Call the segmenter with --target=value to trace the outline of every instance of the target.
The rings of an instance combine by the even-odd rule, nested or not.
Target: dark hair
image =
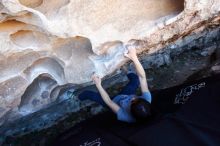
[[[132,101],[131,106],[130,110],[131,112],[131,113],[137,121],[144,121],[148,119],[151,115],[151,107],[149,102],[142,98],[136,98]]]

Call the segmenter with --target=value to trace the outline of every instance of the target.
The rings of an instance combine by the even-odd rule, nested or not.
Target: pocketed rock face
[[[122,55],[126,49],[124,46],[128,44],[135,46],[140,54],[151,54],[171,44],[175,50],[179,46],[189,43],[196,38],[191,34],[200,32],[211,26],[218,27],[220,22],[220,0],[165,0],[161,1],[147,0],[132,1],[122,0],[121,1],[111,0],[104,1],[100,0],[95,1],[79,0],[35,0],[31,1],[25,0],[0,0],[0,94],[0,111],[0,125],[13,113],[22,114],[24,107],[28,107],[30,113],[46,106],[54,100],[44,100],[31,99],[27,102],[20,99],[28,94],[33,94],[34,97],[41,93],[44,97],[48,97],[55,86],[47,86],[51,88],[41,92],[32,92],[28,93],[27,89],[37,88],[37,91],[43,88],[34,85],[42,80],[35,79],[43,74],[48,74],[50,78],[48,84],[57,82],[56,86],[69,83],[80,84],[87,83],[91,81],[90,77],[94,71],[102,77],[112,73],[128,60]],[[44,103],[34,109],[36,104],[40,102]],[[32,107],[30,102],[34,104]]]

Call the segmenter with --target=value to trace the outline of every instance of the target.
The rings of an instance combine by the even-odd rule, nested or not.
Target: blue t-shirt
[[[134,95],[119,95],[115,97],[114,97],[113,101],[119,105],[120,107],[120,108],[117,113],[117,118],[118,120],[127,122],[131,123],[136,121],[134,117],[132,115],[130,111],[130,109],[131,101]],[[138,98],[142,98],[144,99],[150,103],[151,103],[152,97],[151,98],[151,93],[149,92],[145,92]]]

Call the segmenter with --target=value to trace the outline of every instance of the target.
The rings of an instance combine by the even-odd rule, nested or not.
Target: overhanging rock
[[[174,49],[183,43],[187,43],[193,40],[193,37],[186,37],[191,34],[200,32],[210,25],[219,25],[220,0],[210,0],[169,0],[159,1],[149,0],[129,1],[123,0],[119,1],[113,0],[104,1],[100,0],[95,1],[67,0],[36,0],[32,1],[22,0],[0,0],[0,75],[0,107],[2,110],[0,117],[6,117],[10,113],[19,112],[18,107],[21,106],[21,98],[25,91],[33,82],[36,78],[42,74],[47,74],[56,82],[60,85],[68,83],[81,84],[91,82],[90,76],[95,72],[103,77],[112,73],[128,60],[123,55],[127,43],[135,46],[139,53],[151,54],[173,43]]]

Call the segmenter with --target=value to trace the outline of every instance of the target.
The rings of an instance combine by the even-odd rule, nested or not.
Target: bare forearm
[[[102,97],[105,97],[103,99],[106,104],[110,102],[111,100],[108,94],[105,90],[101,85],[97,85],[99,86],[96,86],[98,90]]]
[[[149,91],[147,82],[146,77],[146,75],[143,67],[137,57],[133,58],[132,61],[133,61],[138,75],[140,83],[142,93]]]
[[[111,100],[108,94],[105,90],[101,85],[96,85],[96,86],[98,90],[101,95],[101,96],[104,101],[113,111],[113,112],[117,113],[117,112],[120,108],[118,105]]]
[[[139,60],[138,59],[136,52],[136,49],[133,47],[129,48],[128,49],[129,52],[124,54],[126,55],[125,56],[131,59],[133,62],[135,66],[137,74],[139,78],[141,89],[143,93],[149,91],[147,82],[146,77],[146,75],[144,69],[141,64]]]
[[[145,72],[143,67],[137,57],[133,58],[132,60],[134,63],[138,76],[142,78],[146,78]]]

